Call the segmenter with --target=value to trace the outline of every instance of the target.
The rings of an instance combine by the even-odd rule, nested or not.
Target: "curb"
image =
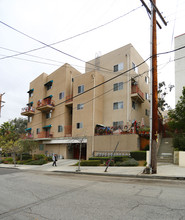
[[[79,172],[71,171],[52,171],[50,172],[67,173],[83,175],[90,175],[105,176],[122,177],[136,178],[145,179],[154,179],[158,180],[156,179],[171,180],[185,180],[185,177],[179,177],[181,176],[176,177],[170,176],[153,176],[145,174],[141,175],[137,175],[125,174],[118,174],[102,173],[97,173],[85,172],[77,171]]]

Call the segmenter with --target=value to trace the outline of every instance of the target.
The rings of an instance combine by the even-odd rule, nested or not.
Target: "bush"
[[[109,166],[114,166],[114,160],[111,160],[111,163],[110,160],[109,159],[106,163],[106,167],[110,161],[110,163]]]
[[[82,166],[100,166],[101,162],[100,160],[84,160],[80,162],[81,167]],[[79,163],[75,164],[78,165]]]
[[[9,157],[8,158],[4,158],[2,161],[2,163],[8,164],[12,164],[13,162],[13,158]]]
[[[25,163],[25,165],[42,165],[47,163],[47,161],[43,159],[39,159],[41,160],[33,160],[29,162]]]
[[[47,157],[43,154],[35,154],[34,157],[35,160],[47,159],[45,158]]]
[[[116,165],[117,166],[138,166],[139,164],[135,159],[131,158],[132,159],[129,159],[125,161],[121,162],[117,162]]]
[[[53,161],[52,157],[50,155],[48,158],[47,156],[47,161]]]
[[[110,158],[111,157],[90,157],[89,160],[100,160],[101,162],[101,164],[103,164],[107,162]]]
[[[146,160],[146,151],[132,151],[134,152],[130,152],[131,157],[138,161],[142,160]]]
[[[29,160],[19,160],[15,163],[20,164],[27,164],[27,163],[32,161],[32,159],[27,159]]]
[[[116,162],[121,162],[129,159],[131,157],[127,156],[114,156],[113,158],[116,164]]]
[[[178,137],[173,138],[173,147],[178,149],[180,151],[185,151],[185,137],[181,136],[176,136]]]
[[[149,149],[149,145],[148,144],[144,147],[144,151],[148,151]]]

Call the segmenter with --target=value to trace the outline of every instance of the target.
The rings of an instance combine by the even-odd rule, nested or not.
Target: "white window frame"
[[[83,128],[83,123],[82,122],[78,122],[77,124],[76,122],[76,128],[79,129]]]
[[[138,74],[138,68],[134,62],[132,62],[132,67],[134,71]]]
[[[50,119],[52,114],[50,113],[52,112],[47,112],[46,115],[46,119]]]
[[[84,85],[80,85],[79,87],[78,85],[78,94],[85,92],[84,91]]]
[[[116,91],[123,90],[123,82],[121,82],[113,84],[113,91]]]
[[[84,108],[84,104],[77,104],[77,110],[80,110]]]
[[[59,98],[60,100],[64,98],[64,91],[63,91],[59,93]]]
[[[114,102],[113,105],[113,110],[123,109],[123,101],[119,101],[121,102]]]
[[[62,125],[58,125],[58,132],[63,132],[63,126]]]
[[[117,130],[119,128],[123,129],[123,121],[114,121],[113,124],[113,130]]]

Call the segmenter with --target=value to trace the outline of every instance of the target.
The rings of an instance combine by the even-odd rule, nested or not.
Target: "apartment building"
[[[79,158],[79,146],[81,145],[82,158],[86,159],[90,156],[102,152],[111,152],[119,140],[119,153],[138,149],[138,138],[137,134],[124,135],[122,131],[127,130],[131,127],[133,122],[135,121],[149,125],[149,104],[148,100],[149,88],[148,66],[130,43],[123,47],[102,56],[96,58],[86,63],[86,73],[82,74],[74,68],[68,64],[61,67],[50,75],[42,74],[30,83],[29,100],[27,107],[22,109],[22,115],[28,116],[28,126],[27,131],[28,135],[39,141],[40,145],[38,150],[41,153],[49,154],[56,153],[65,158]],[[98,135],[95,129],[97,125],[106,127],[110,130],[109,135]]]
[[[182,96],[182,92],[183,88],[185,85],[185,73],[184,75],[185,70],[185,66],[184,59],[183,59],[185,56],[185,50],[179,50],[175,51],[175,106],[179,100],[180,96]],[[175,38],[175,50],[185,45],[185,34],[183,34],[176,37]]]

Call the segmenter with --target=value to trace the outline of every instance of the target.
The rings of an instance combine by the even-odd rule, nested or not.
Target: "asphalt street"
[[[138,220],[151,219],[169,219],[180,220],[185,219],[185,210],[184,206],[185,202],[185,182],[180,180],[161,180],[137,178],[132,178],[109,176],[81,175],[70,173],[60,173],[32,170],[20,171],[8,169],[1,171],[6,168],[1,168],[0,183],[0,219],[7,220],[57,220],[70,220],[75,219],[79,220],[110,219],[134,219]]]

